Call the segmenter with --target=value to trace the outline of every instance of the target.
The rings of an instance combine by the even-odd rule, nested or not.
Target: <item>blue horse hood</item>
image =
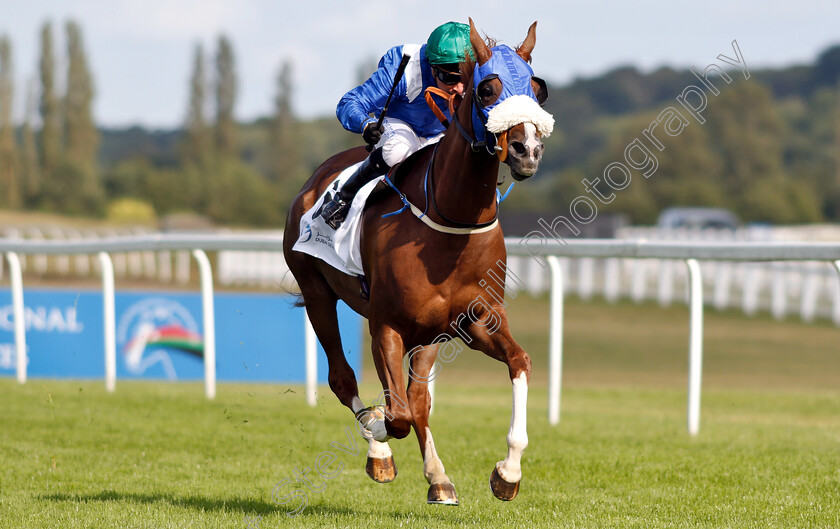
[[[532,121],[543,136],[548,136],[551,132],[554,121],[550,114],[541,109],[531,84],[534,73],[529,64],[512,49],[505,45],[499,45],[491,48],[492,54],[489,60],[481,65],[476,64],[473,75],[473,89],[475,90],[482,81],[491,77],[496,77],[501,81],[502,91],[499,97],[493,104],[478,108],[473,114],[473,129],[478,137],[483,137],[478,131],[483,131],[487,135],[487,124],[490,113],[497,107],[507,101],[506,107],[515,106],[514,114],[522,117],[522,121]],[[510,98],[517,98],[516,103]],[[474,92],[473,97],[478,98]]]
[[[531,85],[531,79],[534,73],[530,65],[526,62],[512,49],[505,45],[498,45],[491,49],[492,53],[491,58],[482,65],[476,64],[474,72],[474,86],[478,86],[482,80],[492,75],[497,76],[502,83],[502,93],[495,103],[486,107],[488,111],[510,96],[517,95],[527,95],[537,102],[536,96]]]

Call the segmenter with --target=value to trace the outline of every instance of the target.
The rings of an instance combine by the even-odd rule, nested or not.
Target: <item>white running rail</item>
[[[558,258],[616,258],[681,260],[686,263],[689,274],[690,318],[688,411],[687,425],[690,435],[697,435],[699,427],[703,326],[703,293],[699,261],[820,261],[833,263],[835,270],[840,274],[840,243],[807,242],[689,241],[656,241],[601,239],[543,240],[505,239],[508,255],[526,257],[550,269],[552,281],[549,352],[549,422],[557,425],[560,417],[560,391],[562,376],[563,271]],[[38,240],[0,239],[0,250],[9,264],[12,293],[18,381],[26,382],[26,349],[23,310],[23,287],[20,255],[71,255],[98,254],[103,283],[104,301],[106,386],[110,392],[115,386],[113,313],[113,271],[108,255],[135,252],[190,251],[199,263],[205,330],[205,391],[208,399],[215,396],[215,347],[212,275],[205,251],[239,250],[243,251],[282,252],[282,236],[246,234],[170,235],[155,234],[88,240]],[[306,319],[307,402],[316,403],[316,342]]]

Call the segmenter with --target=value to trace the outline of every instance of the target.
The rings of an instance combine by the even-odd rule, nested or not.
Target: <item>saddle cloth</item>
[[[364,185],[354,197],[346,219],[336,231],[320,216],[313,219],[313,214],[319,211],[327,195],[332,195],[338,187],[348,180],[359,164],[354,164],[343,171],[302,217],[300,221],[300,235],[293,249],[313,256],[322,260],[342,272],[351,275],[364,276],[360,248],[362,214],[366,202],[375,187],[385,176],[381,176]]]

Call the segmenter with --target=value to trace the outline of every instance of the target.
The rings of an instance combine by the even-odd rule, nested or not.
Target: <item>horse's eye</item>
[[[549,96],[547,85],[545,81],[539,77],[533,76],[532,79],[532,88],[534,91],[538,102],[541,106],[544,105]]]
[[[502,86],[501,82],[495,74],[492,74],[483,79],[478,85],[475,93],[481,105],[485,107],[493,104],[498,98],[502,91]]]

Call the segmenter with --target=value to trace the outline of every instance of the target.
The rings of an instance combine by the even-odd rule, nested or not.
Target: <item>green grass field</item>
[[[32,379],[22,387],[12,379],[0,379],[0,466],[0,528],[118,528],[439,527],[748,527],[763,528],[840,527],[840,330],[826,324],[810,325],[707,311],[701,433],[692,439],[685,428],[688,313],[684,307],[568,302],[567,311],[561,425],[553,427],[547,424],[547,300],[520,296],[509,307],[516,336],[534,357],[534,372],[529,400],[529,445],[523,459],[523,481],[519,498],[506,504],[493,498],[486,483],[495,462],[503,458],[510,415],[510,387],[504,366],[469,350],[442,369],[431,424],[439,453],[459,492],[460,507],[427,506],[420,454],[415,438],[391,442],[400,474],[392,484],[376,484],[365,475],[362,439],[355,433],[359,455],[337,451],[330,443],[349,444],[345,429],[352,426],[352,415],[322,386],[317,408],[307,407],[300,385],[219,385],[217,399],[206,401],[201,383],[119,382],[116,394],[106,394],[101,381],[76,382]],[[342,468],[333,479],[313,478],[305,509],[295,518],[271,499],[274,484],[294,478],[296,469],[313,468],[320,453],[334,451]],[[367,362],[362,397],[368,402],[381,391]]]

